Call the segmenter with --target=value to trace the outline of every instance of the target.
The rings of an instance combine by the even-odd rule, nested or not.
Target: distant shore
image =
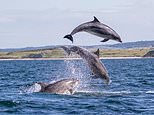
[[[23,58],[15,59],[11,58],[13,59],[0,59],[0,61],[11,60],[79,60],[83,58]],[[154,58],[154,57],[100,57],[100,59],[141,59],[150,58]]]
[[[73,54],[69,56],[66,56],[63,50],[59,49],[55,49],[49,50],[45,49],[47,50],[39,51],[40,50],[32,51],[24,51],[8,52],[0,52],[0,60],[76,60],[81,58],[76,54]],[[101,49],[99,55],[101,58],[102,59],[128,59],[141,58],[151,50],[150,48],[143,48],[141,49]],[[90,52],[92,52],[96,50],[97,49],[91,48],[93,49],[89,49]]]

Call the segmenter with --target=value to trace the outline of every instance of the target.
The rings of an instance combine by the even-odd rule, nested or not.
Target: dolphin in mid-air
[[[78,86],[79,82],[79,80],[72,78],[70,79],[64,79],[57,81],[53,83],[36,82],[34,85],[38,85],[36,86],[39,87],[39,91],[37,92],[44,92],[51,93],[62,94],[66,94],[70,95],[74,94],[75,91],[77,86]]]
[[[70,52],[73,52],[77,54],[87,62],[88,66],[92,72],[93,74],[93,78],[98,78],[105,79],[106,83],[109,84],[111,83],[111,81],[109,77],[108,73],[105,67],[101,62],[98,55],[96,55],[100,53],[98,51],[100,50],[97,50],[97,53],[92,53],[85,49],[77,46],[72,46],[68,48],[66,46],[65,48],[61,47],[62,48],[65,50],[67,49],[68,54],[70,54]]]
[[[119,41],[117,42],[122,42],[122,41],[119,35],[110,27],[102,23],[94,16],[94,20],[89,22],[84,23],[78,26],[69,34],[63,37],[68,39],[73,42],[73,38],[72,36],[77,33],[80,32],[87,32],[91,34],[96,35],[96,36],[104,38],[105,39],[100,42],[105,42],[111,39],[112,40]]]

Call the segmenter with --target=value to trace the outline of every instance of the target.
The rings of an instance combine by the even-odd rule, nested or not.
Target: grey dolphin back
[[[91,25],[92,26],[95,27],[93,25],[96,23],[100,24],[100,22],[94,15],[94,17],[93,21],[88,22],[81,24],[74,29],[73,30],[70,35],[73,35],[79,32],[85,31],[85,32],[90,29],[92,29]]]
[[[59,94],[73,94],[75,89],[75,86],[77,86],[79,82],[79,80],[75,79],[71,78],[73,79],[63,79],[53,83],[52,84],[48,84],[44,89],[42,92],[56,93]]]

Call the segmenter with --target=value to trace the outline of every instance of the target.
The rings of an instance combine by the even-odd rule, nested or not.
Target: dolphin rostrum
[[[117,42],[122,42],[120,36],[110,27],[102,23],[94,16],[94,20],[89,22],[84,23],[78,26],[69,34],[63,37],[66,38],[72,41],[73,44],[73,38],[72,36],[77,33],[80,32],[87,32],[91,34],[96,35],[96,36],[104,38],[105,39],[100,42],[105,42],[111,39],[112,40],[119,41]]]
[[[68,52],[68,50],[77,54],[87,62],[88,66],[92,72],[94,76],[94,78],[98,78],[105,79],[106,83],[109,84],[110,84],[111,80],[110,79],[107,71],[105,67],[101,62],[98,55],[95,54],[90,52],[87,50],[83,48],[76,46],[71,46],[69,49],[68,47],[66,52]],[[66,46],[65,48],[61,47],[62,48],[65,50],[66,50]],[[97,50],[97,54],[99,54],[98,51],[100,50]]]
[[[75,91],[79,83],[79,80],[72,78],[70,79],[63,79],[53,83],[49,83],[39,82],[35,83],[35,85],[39,85],[40,87],[39,93],[40,92],[55,93],[58,94],[67,94],[71,95],[69,94],[74,94]]]

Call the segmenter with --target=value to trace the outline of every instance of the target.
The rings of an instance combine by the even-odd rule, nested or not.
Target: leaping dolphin
[[[94,20],[89,22],[84,23],[78,26],[69,34],[63,37],[68,39],[73,42],[73,38],[72,36],[77,33],[80,32],[87,32],[91,34],[95,35],[99,37],[106,38],[100,42],[105,42],[111,39],[112,40],[119,41],[117,42],[122,42],[120,36],[110,27],[102,23],[94,16]]]
[[[53,83],[49,83],[39,82],[35,83],[35,85],[39,85],[40,89],[39,92],[56,93],[57,94],[67,94],[71,95],[69,94],[74,94],[75,91],[78,84],[79,84],[79,80],[72,78],[70,79],[63,79]]]
[[[60,47],[63,48],[65,50],[67,49],[68,54],[70,54],[70,52],[73,52],[77,54],[87,62],[88,66],[92,72],[94,76],[94,78],[98,78],[105,79],[106,83],[109,84],[111,83],[111,81],[109,77],[108,73],[105,67],[101,62],[98,55],[95,54],[90,52],[87,50],[83,48],[76,46],[71,46],[70,48],[64,47]],[[99,50],[97,50],[97,54],[99,54]]]

